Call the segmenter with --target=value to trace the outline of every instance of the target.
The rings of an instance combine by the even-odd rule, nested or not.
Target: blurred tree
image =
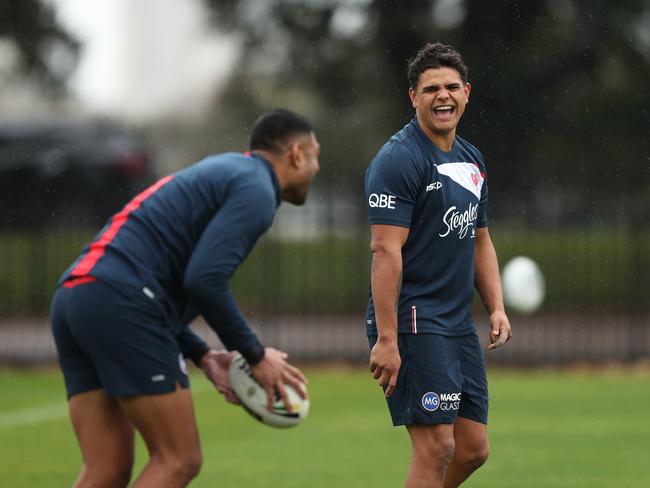
[[[10,48],[15,48],[20,56],[16,68],[26,75],[32,77],[41,82],[44,87],[55,92],[62,93],[65,81],[76,63],[79,43],[57,24],[52,4],[41,0],[1,0],[0,5],[0,42],[12,43]]]
[[[613,2],[604,0],[539,0],[522,2],[471,2],[466,20],[459,32],[459,46],[471,64],[475,86],[469,129],[477,134],[472,137],[489,156],[498,191],[512,193],[523,220],[532,217],[542,223],[559,224],[564,222],[594,224],[628,218],[628,223],[644,221],[642,215],[648,215],[648,196],[650,171],[648,147],[640,142],[649,129],[650,100],[640,88],[650,82],[650,46],[634,30],[645,14],[645,29],[650,31],[650,2],[643,0]]]
[[[381,0],[267,0],[206,0],[215,11],[215,22],[240,36],[244,54],[225,102],[254,113],[271,105],[284,104],[300,108],[320,121],[319,132],[334,143],[328,150],[332,164],[359,174],[387,136],[406,123],[413,113],[407,98],[406,62],[424,42],[439,41],[455,45],[468,61],[473,92],[460,132],[484,151],[497,195],[507,195],[495,209],[509,219],[555,225],[567,221],[594,224],[615,218],[636,222],[647,221],[650,168],[647,141],[650,111],[650,98],[645,94],[650,78],[650,0],[499,0],[407,0],[396,2]]]

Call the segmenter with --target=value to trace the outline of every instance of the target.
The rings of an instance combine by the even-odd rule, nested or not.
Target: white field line
[[[67,417],[68,413],[68,402],[58,402],[53,404],[36,407],[31,407],[9,412],[0,413],[0,430],[15,428],[31,425],[31,426]],[[192,393],[201,393],[213,386],[207,381],[197,381],[195,377],[192,383]]]
[[[34,425],[61,418],[67,415],[68,409],[67,402],[60,402],[39,407],[33,407],[5,413],[0,413],[0,429],[6,429],[20,427],[28,425]]]

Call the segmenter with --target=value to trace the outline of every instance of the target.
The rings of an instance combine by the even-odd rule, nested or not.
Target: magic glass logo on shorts
[[[440,400],[438,394],[434,392],[428,392],[423,395],[421,402],[422,405],[425,410],[432,412],[437,410],[440,404]]]
[[[460,406],[461,396],[461,392],[454,392],[450,393],[440,393],[440,410],[458,410]]]
[[[441,393],[440,395],[434,392],[428,392],[423,395],[421,402],[423,408],[429,412],[433,412],[439,409],[443,411],[458,410],[460,405],[461,397],[461,392]]]

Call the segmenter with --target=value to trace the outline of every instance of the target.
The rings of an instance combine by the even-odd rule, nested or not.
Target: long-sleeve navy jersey
[[[270,164],[256,154],[227,153],[209,157],[189,167],[162,179],[138,195],[113,217],[62,276],[59,283],[78,277],[91,276],[101,280],[128,294],[142,293],[159,304],[167,322],[183,347],[192,347],[196,344],[183,328],[200,313],[229,350],[239,350],[252,364],[260,360],[264,353],[262,345],[243,317],[229,289],[229,279],[251,250],[257,240],[271,225],[280,200],[279,182]]]

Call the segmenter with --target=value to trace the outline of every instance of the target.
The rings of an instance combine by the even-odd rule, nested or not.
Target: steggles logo
[[[438,234],[441,237],[446,237],[453,231],[458,230],[458,235],[459,239],[463,239],[467,235],[469,227],[473,227],[477,217],[478,204],[474,205],[470,202],[469,207],[463,212],[458,211],[455,206],[450,207],[443,216],[443,222],[446,226],[446,232]]]

